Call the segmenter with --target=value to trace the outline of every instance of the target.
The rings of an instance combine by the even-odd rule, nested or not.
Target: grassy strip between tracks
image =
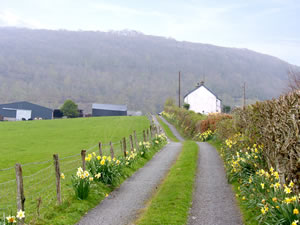
[[[177,160],[159,187],[157,192],[153,196],[148,203],[148,205],[141,214],[139,219],[135,223],[139,225],[165,224],[179,225],[186,224],[188,217],[189,210],[191,206],[196,172],[197,167],[198,145],[192,141],[185,141],[183,144],[183,148]]]
[[[160,124],[164,130],[166,134],[170,140],[175,142],[179,142],[179,141],[170,129],[168,125],[162,121],[160,117],[157,116],[157,119]]]

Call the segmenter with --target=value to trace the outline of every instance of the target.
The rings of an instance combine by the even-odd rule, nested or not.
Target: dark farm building
[[[92,116],[127,116],[127,106],[125,105],[121,105],[103,104],[93,104],[92,107]]]
[[[38,118],[39,119],[52,119],[53,115],[53,110],[39,105],[24,101],[20,102],[10,103],[4,104],[0,104],[0,117],[4,120],[14,121],[23,120],[29,120]]]

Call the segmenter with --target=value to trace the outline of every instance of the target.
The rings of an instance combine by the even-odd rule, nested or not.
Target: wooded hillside
[[[178,70],[182,70],[182,96],[195,87],[196,83],[201,81],[205,75],[206,86],[211,89],[223,100],[223,104],[238,105],[242,104],[242,82],[247,81],[247,97],[253,100],[261,100],[275,97],[282,93],[287,84],[287,72],[290,65],[283,61],[274,57],[254,52],[246,49],[224,48],[211,45],[182,42],[167,38],[144,35],[134,31],[109,32],[57,31],[21,29],[17,28],[0,28],[0,103],[25,100],[51,107],[59,107],[66,99],[71,98],[82,108],[91,112],[91,103],[100,103],[127,104],[130,110],[157,111],[162,110],[164,101],[168,97],[177,97],[178,75]]]

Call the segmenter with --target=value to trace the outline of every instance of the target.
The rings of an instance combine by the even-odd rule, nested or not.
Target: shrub
[[[214,132],[216,130],[217,126],[218,123],[225,119],[232,119],[232,116],[227,114],[217,113],[211,113],[213,114],[209,114],[206,119],[201,120],[200,125],[200,132],[202,133],[208,130],[210,130]]]
[[[248,106],[245,110],[239,109],[235,110],[234,115],[234,123],[235,129],[249,137],[252,143],[257,143],[263,145],[264,147],[263,155],[269,167],[272,167],[279,171],[280,181],[282,183],[293,181],[299,190],[300,172],[300,162],[299,157],[300,147],[299,143],[300,129],[300,124],[299,120],[300,116],[300,91],[297,91],[280,97],[280,98],[262,102],[257,102],[256,104]]]

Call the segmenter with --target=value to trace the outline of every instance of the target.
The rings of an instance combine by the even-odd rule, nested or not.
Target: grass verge
[[[251,209],[248,208],[242,204],[243,200],[242,201],[242,197],[240,194],[239,187],[238,189],[239,185],[237,182],[231,184],[232,186],[232,190],[234,191],[238,206],[239,206],[243,219],[243,224],[248,225],[258,225],[258,223],[255,219],[256,215],[253,213],[252,213]],[[209,143],[215,147],[220,154],[220,150],[222,146],[222,142],[218,139],[217,138],[213,138],[213,139],[208,141],[208,143]]]
[[[161,224],[168,225],[166,224],[179,225],[186,224],[188,217],[189,210],[191,206],[193,192],[197,165],[198,146],[195,142],[189,141],[185,141],[183,144],[183,148],[177,160],[155,194],[149,202],[148,206],[136,222],[139,225],[151,225]]]
[[[157,116],[157,119],[160,124],[164,130],[166,134],[170,140],[175,142],[179,142],[179,141],[175,136],[168,126],[168,125],[163,122],[160,117]]]

